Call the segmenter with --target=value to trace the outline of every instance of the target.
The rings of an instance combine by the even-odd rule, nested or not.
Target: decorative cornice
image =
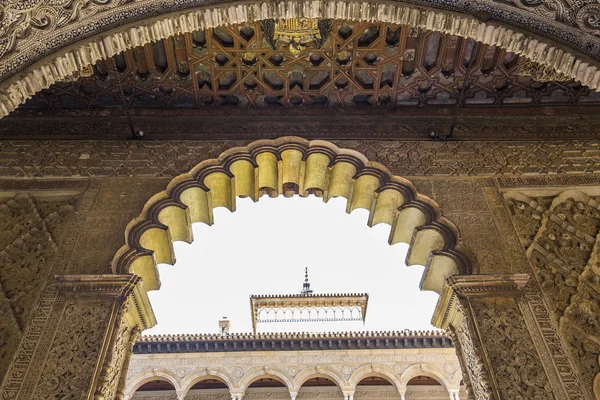
[[[432,324],[441,329],[447,329],[449,325],[458,326],[462,318],[459,308],[459,299],[475,297],[517,297],[523,290],[529,281],[530,277],[528,274],[514,274],[512,275],[455,275],[447,278],[439,298],[432,320]]]
[[[447,286],[451,289],[460,297],[494,296],[514,296],[519,294],[526,286],[530,278],[529,274],[513,274],[511,275],[456,275],[448,277],[446,281]]]
[[[57,286],[60,292],[68,296],[107,297],[121,298],[129,303],[125,305],[126,319],[131,327],[137,326],[141,330],[148,329],[156,325],[156,320],[153,312],[146,292],[143,288],[143,283],[141,277],[131,274],[114,275],[62,275],[56,276]]]
[[[141,278],[132,274],[124,274],[122,275],[57,275],[56,280],[59,291],[65,294],[98,296],[121,297],[127,297],[141,280]]]
[[[300,340],[304,339],[308,340],[321,339],[352,339],[363,338],[378,339],[401,338],[419,338],[426,337],[447,338],[446,334],[440,330],[412,330],[407,329],[399,331],[352,331],[330,332],[292,332],[242,333],[230,333],[226,335],[208,333],[194,334],[175,334],[153,335],[142,335],[138,341],[139,343],[168,342],[218,341],[223,342],[237,340],[273,340],[296,339]]]
[[[392,332],[355,332],[321,333],[242,333],[223,336],[214,334],[142,336],[134,347],[134,354],[175,353],[235,352],[240,351],[286,351],[309,350],[388,349],[417,348],[446,348],[453,347],[452,341],[440,331],[405,331]]]
[[[359,320],[365,321],[369,297],[367,293],[343,294],[325,294],[303,293],[301,294],[271,295],[250,295],[250,305],[253,331],[255,332],[259,322],[274,322],[278,319],[276,315],[274,320],[266,321],[260,317],[261,310],[288,309],[288,310],[314,308],[334,308],[355,307],[360,309],[361,314]],[[280,320],[280,322],[296,322],[307,320],[313,321],[324,320],[317,317],[313,319],[293,318],[290,320]],[[335,318],[332,320],[348,320]]]
[[[368,293],[346,293],[332,294],[334,293],[318,294],[312,293],[310,294],[294,294],[272,295],[251,295],[249,299],[260,300],[268,300],[266,299],[275,300],[293,299],[312,298],[324,298],[328,299],[335,298],[349,298],[368,297]]]

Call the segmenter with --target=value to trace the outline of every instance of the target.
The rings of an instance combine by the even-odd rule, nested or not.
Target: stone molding
[[[5,13],[6,31],[0,49],[5,56],[0,68],[0,76],[4,79],[0,84],[0,117],[6,116],[34,94],[56,82],[79,76],[98,60],[109,58],[125,50],[181,33],[251,20],[298,17],[342,19],[366,21],[371,20],[408,25],[473,39],[489,45],[499,46],[572,78],[593,89],[597,88],[600,78],[597,63],[580,54],[600,54],[600,43],[596,37],[583,32],[565,28],[560,24],[497,2],[459,4],[442,1],[420,1],[419,7],[407,4],[331,1],[303,1],[293,0],[277,3],[259,1],[244,4],[209,6],[194,10],[198,5],[197,0],[182,1],[170,7],[158,0],[127,4],[102,6],[95,3],[87,9],[88,18],[79,19],[62,5],[50,6],[43,0],[37,0],[28,7],[5,7]],[[36,16],[42,21],[47,20],[56,31],[51,33],[52,40],[46,40],[43,33],[32,43],[16,44],[32,32],[31,23],[37,21]],[[465,13],[476,13],[503,20],[510,19],[512,24],[521,28],[508,28],[499,24],[470,16]],[[538,30],[555,39],[549,40],[527,32]],[[64,21],[52,17],[54,12],[63,15]],[[18,51],[6,56],[6,52],[16,46]],[[27,66],[24,71],[14,75],[22,66]],[[566,45],[557,47],[555,40]],[[464,13],[449,13],[447,9]],[[55,29],[60,24],[66,25],[61,29]],[[163,15],[174,10],[172,15]]]
[[[454,275],[447,278],[435,310],[432,322],[442,329],[447,329],[450,325],[459,326],[464,312],[460,307],[460,299],[464,298],[483,297],[516,297],[521,294],[531,277],[527,274],[499,275],[483,275],[479,274],[466,276]]]
[[[142,279],[138,276],[130,274],[123,275],[62,275],[56,276],[57,286],[60,292],[67,296],[110,297],[117,297],[130,300],[132,304],[127,313],[128,317],[127,319],[131,327],[136,327],[141,331],[156,325],[156,321],[146,292],[143,288]]]

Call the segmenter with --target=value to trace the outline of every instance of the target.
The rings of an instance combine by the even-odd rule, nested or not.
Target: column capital
[[[236,392],[230,392],[231,398],[233,400],[242,400],[243,396],[244,396],[244,392],[234,391]]]
[[[142,330],[148,329],[156,325],[156,319],[151,307],[147,293],[143,286],[142,278],[133,274],[124,274],[120,275],[112,274],[107,274],[103,275],[58,275],[55,277],[59,291],[66,296],[75,297],[105,297],[121,298],[132,302],[132,307],[129,307],[127,314],[130,326],[137,326]]]
[[[449,394],[450,398],[450,400],[459,400],[459,397],[460,389],[448,389]]]
[[[456,275],[448,277],[445,282],[432,319],[432,323],[437,327],[443,329],[447,329],[450,324],[457,326],[460,322],[462,316],[459,311],[459,300],[474,297],[517,297],[523,290],[529,281],[530,277],[528,274],[495,274],[493,275]]]
[[[298,394],[298,392],[292,391],[290,391],[290,396],[291,400],[295,400]]]

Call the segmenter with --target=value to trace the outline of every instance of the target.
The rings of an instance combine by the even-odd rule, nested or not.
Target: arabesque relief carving
[[[555,399],[552,388],[541,363],[518,306],[515,300],[510,298],[493,298],[495,299],[476,300],[472,302],[481,335],[484,339],[485,347],[491,365],[494,370],[494,376],[502,399]],[[505,363],[510,359],[510,364]]]
[[[489,381],[490,377],[482,358],[483,356],[481,348],[473,343],[474,333],[471,329],[472,323],[468,318],[463,318],[458,327],[449,326],[449,332],[455,344],[457,353],[462,369],[467,372],[463,377],[466,386],[469,393],[472,394],[473,398],[479,400],[490,400],[494,398],[492,392]],[[459,312],[464,315],[464,311],[462,308]]]
[[[64,312],[61,318],[61,325],[51,346],[40,380],[34,393],[34,398],[47,400],[66,399],[82,399],[87,398],[91,378],[94,374],[104,339],[104,330],[100,328],[108,326],[112,309],[112,299],[98,299],[85,301],[70,300],[66,302]]]
[[[555,196],[533,200],[519,193],[511,192],[504,195],[516,228],[526,225],[539,227],[531,243],[523,242],[539,283],[554,309],[554,319],[564,340],[569,343],[571,355],[577,366],[585,388],[590,394],[595,381],[600,373],[600,326],[597,319],[600,312],[599,274],[597,261],[598,237],[600,225],[600,202],[580,191],[570,190]],[[520,209],[528,207],[536,211],[524,213]],[[523,222],[527,217],[533,219],[534,214],[536,221]],[[528,203],[520,208],[513,205]],[[539,203],[545,203],[548,207],[540,207]],[[527,235],[531,237],[532,228]]]
[[[500,142],[489,141],[473,142],[435,142],[334,140],[333,144],[361,152],[370,160],[379,162],[395,173],[404,176],[523,176],[537,174],[552,175],[583,174],[569,177],[570,184],[588,184],[593,177],[590,173],[600,172],[600,143],[596,141],[574,142],[563,141],[543,142],[514,142],[509,147]],[[80,141],[5,141],[0,144],[0,159],[6,160],[0,167],[0,177],[40,178],[97,177],[172,177],[191,169],[200,161],[215,158],[227,149],[245,145],[246,141],[217,140],[213,141]]]
[[[53,259],[57,252],[58,246],[62,238],[62,230],[66,225],[67,220],[73,211],[77,198],[73,197],[57,200],[34,199],[29,194],[18,194],[11,198],[0,201],[0,273],[0,320],[5,322],[0,324],[0,382],[8,368],[10,358],[15,351],[32,318],[35,303],[51,271]]]
[[[134,305],[130,298],[119,311],[118,324],[112,339],[109,351],[103,365],[95,395],[95,400],[119,400],[123,398],[124,393],[128,361],[132,352],[134,343],[139,337],[140,333],[140,329],[136,327],[132,328],[128,321],[127,314],[133,312],[132,308]]]

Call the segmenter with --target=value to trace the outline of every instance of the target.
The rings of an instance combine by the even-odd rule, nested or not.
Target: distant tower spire
[[[308,269],[309,268],[305,267],[305,279],[303,284],[303,288],[301,292],[302,295],[305,295],[312,294],[313,290],[310,287],[310,285],[308,277]]]

